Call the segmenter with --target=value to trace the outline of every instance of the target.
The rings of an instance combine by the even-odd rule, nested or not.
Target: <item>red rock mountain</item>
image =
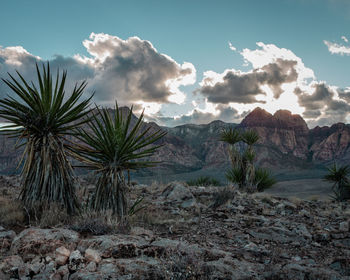
[[[308,129],[307,125],[301,116],[292,114],[286,110],[280,110],[273,115],[260,108],[256,108],[239,124],[227,123],[216,121],[203,125],[195,125],[191,124],[178,126],[173,128],[161,127],[154,123],[145,123],[145,127],[151,126],[151,130],[163,129],[169,133],[161,140],[162,146],[152,159],[161,162],[158,167],[140,172],[139,175],[153,175],[161,174],[166,179],[170,179],[169,174],[175,175],[171,179],[183,178],[178,174],[195,174],[199,175],[208,174],[217,174],[222,177],[229,164],[226,144],[219,141],[219,135],[223,128],[235,127],[255,129],[259,134],[261,138],[257,146],[258,164],[270,167],[274,170],[304,170],[318,166],[324,166],[335,160],[342,163],[350,163],[350,125],[339,123],[329,127],[316,127],[312,129]],[[0,173],[10,173],[14,172],[20,153],[14,150],[14,140],[0,135]]]

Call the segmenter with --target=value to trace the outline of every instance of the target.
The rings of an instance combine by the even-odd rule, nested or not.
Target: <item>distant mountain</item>
[[[310,130],[301,116],[293,114],[286,110],[279,110],[273,115],[260,108],[256,108],[239,124],[227,123],[220,121],[214,121],[208,124],[199,125],[187,124],[171,128],[159,126],[153,122],[144,124],[144,129],[150,127],[151,131],[164,130],[168,133],[159,143],[163,145],[151,159],[161,162],[157,167],[137,172],[135,176],[139,178],[146,176],[150,179],[160,177],[164,180],[188,178],[192,176],[208,174],[222,178],[229,165],[229,160],[227,150],[227,144],[219,141],[220,132],[225,128],[253,129],[257,131],[261,138],[256,147],[257,151],[257,164],[271,168],[276,174],[280,174],[281,178],[286,178],[295,174],[305,174],[321,169],[335,160],[341,163],[350,163],[350,125],[339,123],[335,124],[330,127],[316,127]],[[20,152],[14,150],[15,140],[0,135],[0,173],[13,173],[20,157]],[[128,113],[128,108],[122,108],[124,114]],[[137,121],[135,116],[131,122]]]

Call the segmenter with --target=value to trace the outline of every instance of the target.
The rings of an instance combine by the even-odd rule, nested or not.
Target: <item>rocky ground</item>
[[[130,217],[130,227],[116,228],[113,232],[102,226],[104,218],[100,217],[101,223],[89,224],[82,230],[85,218],[75,218],[75,224],[69,223],[43,228],[10,226],[3,223],[0,229],[0,279],[316,279],[350,279],[350,204],[322,200],[308,201],[296,198],[291,199],[274,197],[269,194],[244,194],[232,189],[221,187],[189,187],[182,183],[172,183],[164,186],[155,184],[151,186],[139,185],[132,186],[132,200],[144,195],[142,205],[146,207]],[[0,202],[4,203],[8,199],[13,199],[15,181],[1,178],[0,183]]]

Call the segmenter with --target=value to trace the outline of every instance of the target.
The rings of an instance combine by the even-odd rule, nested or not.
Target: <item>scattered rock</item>
[[[349,222],[347,221],[343,221],[345,222],[341,222],[339,225],[339,230],[343,232],[349,232]],[[1,235],[0,233],[0,237],[1,239]]]
[[[75,250],[70,254],[68,267],[70,271],[76,271],[81,268],[83,267],[84,258],[81,254],[79,250]]]
[[[179,182],[172,182],[174,183],[170,183],[163,191],[162,194],[167,200],[178,203],[183,208],[187,208],[191,207],[196,206],[196,200],[192,193],[191,192],[188,187],[184,186],[184,184]]]
[[[100,264],[101,258],[100,253],[98,251],[91,249],[87,249],[85,252],[85,258],[87,262],[93,262],[98,264],[99,262]]]

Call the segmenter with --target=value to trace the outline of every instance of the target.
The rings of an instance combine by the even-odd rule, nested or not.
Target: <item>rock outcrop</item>
[[[284,110],[279,110],[273,116],[261,108],[256,108],[244,119],[239,127],[253,129],[257,131],[260,137],[260,144],[268,147],[277,148],[282,154],[289,154],[302,159],[306,159],[308,155],[309,130],[305,121],[298,115],[293,115],[290,111]]]

